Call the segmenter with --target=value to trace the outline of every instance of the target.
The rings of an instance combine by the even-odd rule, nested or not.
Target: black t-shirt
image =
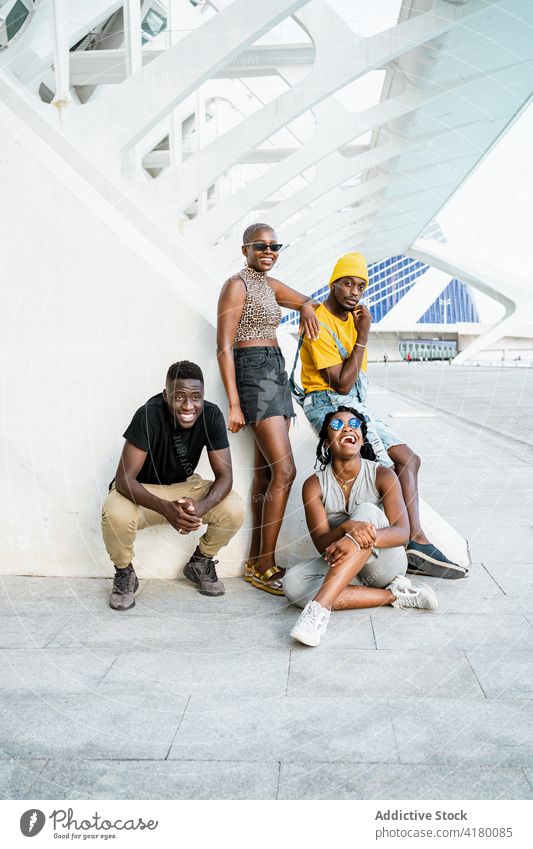
[[[174,427],[161,392],[147,401],[145,405],[138,409],[123,436],[127,440],[142,450],[147,452],[147,457],[136,479],[141,483],[166,485],[185,481],[194,471],[199,461],[202,450],[205,446],[208,452],[220,450],[229,446],[224,418],[220,410],[215,404],[205,401],[203,411],[191,428]]]

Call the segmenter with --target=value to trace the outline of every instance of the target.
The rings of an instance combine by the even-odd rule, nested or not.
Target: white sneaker
[[[392,607],[405,609],[410,608],[433,610],[438,608],[438,600],[432,588],[424,584],[420,585],[413,585],[409,579],[404,575],[397,575],[387,588],[395,597]]]
[[[321,636],[326,632],[330,616],[331,611],[315,601],[311,601],[306,605],[290,635],[295,639],[306,645],[313,647],[317,646],[320,642]]]

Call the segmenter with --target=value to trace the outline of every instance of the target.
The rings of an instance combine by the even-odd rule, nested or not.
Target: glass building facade
[[[369,286],[364,298],[364,302],[370,310],[374,324],[379,322],[401,299],[412,287],[419,278],[428,271],[428,266],[421,262],[399,254],[376,263],[369,265]],[[453,279],[431,306],[418,320],[417,324],[453,324],[459,322],[479,322],[479,316],[468,286],[460,280]],[[313,292],[313,297],[321,301],[325,299],[330,287],[326,285]],[[299,313],[292,311],[283,318],[283,323],[299,324]]]

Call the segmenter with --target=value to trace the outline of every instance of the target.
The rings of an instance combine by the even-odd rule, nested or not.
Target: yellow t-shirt
[[[306,393],[331,389],[320,373],[320,370],[341,363],[341,358],[336,343],[332,335],[325,327],[320,327],[319,339],[315,341],[305,337],[301,348],[301,382]],[[357,340],[357,332],[351,315],[344,321],[334,315],[322,304],[314,311],[318,320],[332,329],[350,355]],[[362,364],[362,370],[366,372],[367,368],[367,352],[365,348]]]

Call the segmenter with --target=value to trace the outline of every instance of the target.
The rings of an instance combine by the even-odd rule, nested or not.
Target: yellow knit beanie
[[[335,265],[329,283],[330,288],[336,280],[345,277],[357,277],[365,280],[367,288],[369,283],[368,271],[365,259],[361,253],[357,252],[352,252],[344,255],[338,259]]]

